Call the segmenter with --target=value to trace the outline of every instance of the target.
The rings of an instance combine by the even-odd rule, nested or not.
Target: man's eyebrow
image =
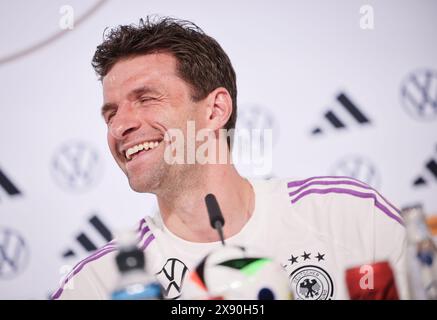
[[[101,108],[101,115],[103,116],[110,110],[117,109],[117,105],[114,103],[105,103]]]
[[[132,90],[128,95],[128,98],[131,99],[135,99],[140,96],[144,94],[159,94],[161,93],[157,90],[153,88],[146,86],[142,86]]]
[[[128,95],[129,100],[131,100],[135,99],[144,94],[149,94],[147,93],[154,94],[160,94],[160,92],[150,87],[145,86],[141,86],[141,87],[131,90]],[[109,102],[104,104],[101,108],[101,112],[102,116],[104,116],[106,112],[111,111],[109,110],[117,109],[117,104]]]

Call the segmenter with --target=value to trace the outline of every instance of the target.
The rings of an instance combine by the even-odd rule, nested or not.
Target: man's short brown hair
[[[233,107],[232,113],[224,128],[229,130],[235,128],[237,109],[237,100],[236,75],[229,58],[216,40],[206,34],[196,25],[189,21],[165,17],[161,18],[148,16],[144,19],[140,19],[138,25],[121,25],[104,33],[104,41],[97,48],[92,61],[92,65],[98,75],[103,78],[119,60],[140,55],[161,52],[168,52],[174,55],[177,61],[177,74],[192,87],[192,100],[197,101],[203,100],[211,92],[220,86],[227,89],[232,99]]]

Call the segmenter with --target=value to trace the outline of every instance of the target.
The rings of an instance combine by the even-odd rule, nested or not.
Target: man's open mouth
[[[125,157],[127,161],[130,161],[139,155],[155,148],[159,145],[162,140],[161,141],[157,140],[153,140],[155,141],[147,141],[136,145],[132,147],[127,149],[125,152]]]

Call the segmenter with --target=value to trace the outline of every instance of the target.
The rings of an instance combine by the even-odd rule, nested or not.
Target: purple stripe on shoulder
[[[141,241],[146,233],[150,231],[150,229],[147,225],[141,232],[140,237],[140,241]]]
[[[307,180],[296,181],[297,185],[302,187],[294,191],[289,193],[290,197],[298,193],[307,187],[314,184],[323,185],[327,185],[344,184],[351,185],[363,188],[374,192],[378,194],[395,212],[401,215],[400,210],[397,208],[376,190],[362,182],[353,178],[342,176],[328,176],[324,177],[314,177],[306,179]],[[344,179],[346,178],[350,180],[338,180],[330,181],[322,180],[311,181],[317,179],[321,178],[335,178]],[[293,182],[288,183],[289,189],[291,184],[295,183]],[[311,182],[307,184],[304,183],[310,181]],[[304,184],[306,185],[300,186]],[[303,183],[301,182],[306,181]]]
[[[143,244],[141,248],[142,251],[143,249],[143,251],[147,249],[148,245],[155,239],[155,236],[152,234],[148,236],[148,237]]]
[[[88,259],[92,258],[97,255],[106,250],[112,248],[116,248],[116,244],[115,240],[112,240],[112,241],[106,244],[106,245],[95,251],[90,255],[76,264],[67,276],[67,278],[71,275],[78,266]]]
[[[361,198],[373,198],[376,207],[389,217],[393,219],[402,225],[404,224],[401,218],[394,214],[386,207],[381,203],[378,200],[375,194],[371,193],[366,193],[360,192],[353,190],[341,188],[329,188],[327,189],[310,189],[305,191],[301,193],[296,197],[291,200],[291,203],[294,204],[304,197],[311,194],[326,194],[331,193],[346,194],[354,196]]]
[[[359,183],[360,183],[360,181],[350,177],[344,176],[315,176],[317,177],[312,177],[302,180],[288,182],[287,186],[289,187],[287,188],[297,187],[302,185],[310,181],[318,179],[349,179],[354,180]],[[364,185],[363,183],[360,184]]]
[[[336,185],[338,184],[351,185],[366,189],[370,191],[372,191],[376,193],[395,211],[400,215],[400,211],[393,205],[388,201],[377,191],[371,187],[367,185],[358,183],[353,181],[345,180],[340,180],[332,181],[320,180],[322,181],[315,180],[317,181],[312,181],[306,184],[294,191],[289,193],[289,196],[293,196],[297,194],[306,188],[312,185]]]
[[[98,259],[107,254],[116,250],[118,249],[115,247],[106,247],[108,248],[104,249],[103,248],[87,258],[78,263],[73,269],[72,272],[64,281],[60,288],[53,294],[52,299],[58,299],[62,293],[65,285],[77,274],[79,273],[86,264],[90,262]]]
[[[296,190],[292,192],[289,193],[289,196],[293,196],[297,194],[304,189],[312,185],[333,185],[342,184],[351,185],[363,188],[370,190],[372,190],[372,188],[368,186],[363,185],[356,182],[351,181],[347,180],[337,180],[333,181],[319,180],[315,180],[305,184]]]
[[[139,223],[139,226],[137,230],[139,232],[142,228],[144,223],[146,223],[146,222],[145,218],[142,218]]]

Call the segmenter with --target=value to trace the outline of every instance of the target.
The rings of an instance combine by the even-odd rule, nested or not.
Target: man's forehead
[[[166,53],[155,53],[151,54],[143,55],[121,60],[116,63],[102,80],[104,88],[117,87],[136,82],[139,80],[151,80],[160,79],[166,76],[176,75],[176,60],[173,55]]]

